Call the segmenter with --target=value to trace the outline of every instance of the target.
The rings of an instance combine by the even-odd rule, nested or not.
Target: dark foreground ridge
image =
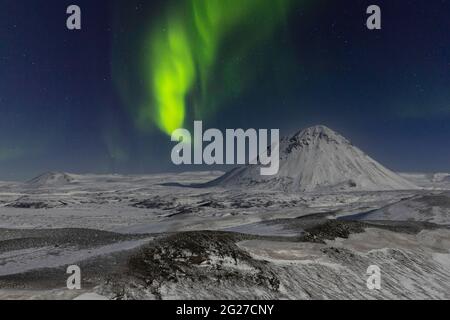
[[[326,241],[338,238],[347,239],[350,235],[363,233],[368,228],[391,231],[400,234],[414,235],[424,230],[432,230],[446,228],[427,223],[405,222],[368,222],[314,219],[287,219],[276,222],[285,225],[290,224],[303,231],[296,237],[257,236],[231,232],[211,231],[199,231],[152,235],[125,235],[94,230],[78,229],[34,230],[12,230],[0,229],[0,253],[18,249],[54,246],[60,248],[95,248],[102,245],[144,238],[150,239],[140,247],[96,256],[77,263],[83,271],[83,289],[94,290],[111,299],[168,299],[172,298],[221,299],[282,299],[291,297],[316,299],[331,298],[338,294],[348,295],[348,299],[356,296],[344,286],[341,291],[324,289],[325,282],[338,281],[338,277],[352,281],[355,273],[365,275],[365,269],[372,263],[385,264],[385,268],[397,261],[406,269],[431,269],[444,285],[450,276],[433,264],[427,266],[425,256],[411,252],[393,249],[386,257],[377,253],[372,257],[361,255],[356,251],[325,245]],[[0,277],[0,287],[4,289],[37,290],[64,290],[67,265],[53,268],[33,270],[24,273]],[[275,250],[281,245],[281,252],[289,249],[306,255],[309,245],[298,251],[307,242],[315,248],[312,254],[348,269],[347,274],[319,264],[295,264],[283,266],[265,259],[257,258],[244,246],[247,242],[263,252],[272,252],[264,243],[273,243]],[[287,258],[279,257],[274,259],[289,259],[290,253]],[[390,272],[398,271],[396,266]],[[364,289],[364,281],[359,284]],[[404,293],[407,298],[412,293]],[[316,292],[310,288],[318,288]]]

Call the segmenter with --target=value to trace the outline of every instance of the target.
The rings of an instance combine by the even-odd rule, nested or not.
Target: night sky
[[[216,6],[206,7],[202,0],[169,1],[105,0],[0,0],[0,180],[27,180],[45,171],[63,171],[77,173],[121,173],[134,174],[184,170],[171,164],[170,151],[173,146],[168,133],[180,124],[190,129],[194,120],[203,120],[206,128],[280,128],[285,135],[311,125],[324,124],[339,132],[384,165],[396,171],[450,172],[450,1],[442,0],[385,1],[287,0],[211,0]],[[80,5],[82,12],[82,31],[69,31],[66,27],[66,8],[71,4]],[[382,8],[382,30],[370,31],[366,28],[366,7],[375,3]],[[175,61],[177,72],[169,68]]]

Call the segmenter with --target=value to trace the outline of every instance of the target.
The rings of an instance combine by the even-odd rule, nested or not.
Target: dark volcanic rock
[[[133,207],[145,209],[155,209],[168,210],[172,209],[176,207],[176,203],[174,201],[170,200],[165,200],[158,196],[155,197],[151,199],[148,199],[132,204]]]
[[[60,201],[35,200],[26,197],[22,197],[13,202],[6,205],[6,207],[10,208],[27,209],[46,209],[57,208],[67,206],[67,203]]]
[[[351,221],[347,221],[329,220],[322,224],[317,225],[308,230],[301,236],[300,241],[311,242],[324,243],[325,240],[333,240],[337,238],[347,238],[353,233],[362,233],[369,226],[363,223]]]
[[[141,286],[153,293],[156,297],[160,297],[159,291],[162,284],[188,282],[202,282],[219,286],[229,283],[238,283],[252,287],[260,286],[278,291],[279,281],[276,276],[267,266],[267,262],[255,260],[246,252],[239,248],[235,243],[241,240],[251,239],[255,237],[223,232],[204,232],[191,232],[174,234],[160,239],[146,246],[129,260],[129,275],[131,279],[138,280]],[[122,298],[123,287],[117,284],[113,291],[117,293],[117,298]],[[123,285],[128,286],[125,282]]]
[[[30,248],[49,247],[65,247],[72,246],[80,248],[88,248],[115,243],[122,241],[133,240],[148,237],[148,235],[127,235],[97,230],[83,229],[38,229],[22,230],[0,229],[0,253],[5,252]]]

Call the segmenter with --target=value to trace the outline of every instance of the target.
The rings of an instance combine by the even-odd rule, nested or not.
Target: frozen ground
[[[346,298],[449,298],[450,286],[450,194],[445,175],[441,174],[438,179],[419,180],[431,175],[403,175],[425,188],[421,190],[370,192],[289,193],[245,188],[184,188],[170,185],[174,183],[190,184],[207,182],[220,176],[220,172],[194,173],[140,176],[47,174],[26,183],[0,183],[0,294],[0,298],[93,299],[102,297],[123,299],[130,298],[296,298],[315,299]],[[81,292],[64,291],[66,279],[65,269],[70,263],[82,266],[84,286]],[[365,284],[367,266],[378,264],[384,273],[384,286],[382,291],[369,291]]]
[[[211,188],[187,188],[161,185],[162,183],[179,182],[187,184],[205,182],[215,178],[223,173],[217,172],[198,173],[174,175],[130,176],[109,175],[105,176],[87,175],[66,175],[62,178],[54,178],[62,174],[45,175],[44,181],[35,179],[28,183],[21,184],[9,183],[0,183],[0,228],[85,228],[128,233],[159,233],[163,232],[229,228],[277,218],[290,218],[319,213],[333,213],[347,214],[364,212],[414,196],[416,192],[412,191],[333,193],[300,193],[292,194],[283,192],[234,188],[226,189],[217,187]]]

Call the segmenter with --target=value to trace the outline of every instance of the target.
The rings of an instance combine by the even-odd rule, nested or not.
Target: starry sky
[[[210,0],[208,6],[204,0],[155,1],[126,0],[0,0],[0,180],[27,180],[45,171],[63,171],[77,173],[116,173],[137,174],[193,169],[175,167],[170,161],[170,131],[180,126],[191,128],[194,120],[203,120],[205,128],[278,128],[286,135],[311,125],[324,124],[339,132],[387,167],[397,171],[450,172],[450,0],[351,1],[317,0]],[[66,27],[66,8],[72,4],[80,5],[82,12],[82,31],[69,31]],[[382,8],[382,30],[370,31],[366,28],[366,8],[373,3]]]

